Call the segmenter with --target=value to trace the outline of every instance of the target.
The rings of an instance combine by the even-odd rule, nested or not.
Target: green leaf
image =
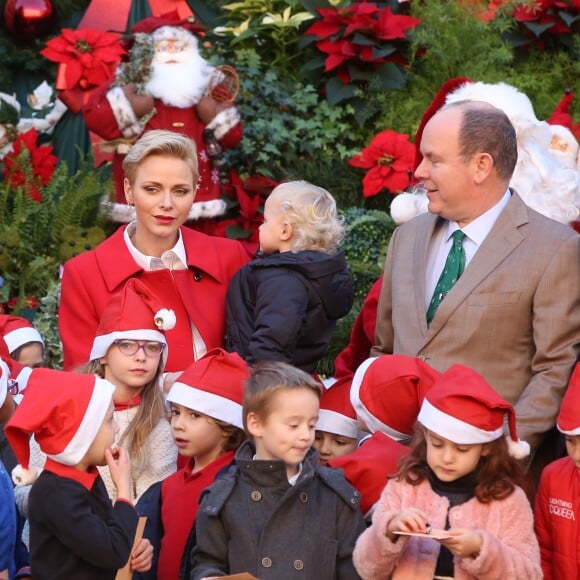
[[[355,87],[352,85],[346,85],[336,78],[331,78],[326,84],[326,89],[328,102],[332,105],[335,105],[341,102],[349,99],[353,97],[355,93]]]

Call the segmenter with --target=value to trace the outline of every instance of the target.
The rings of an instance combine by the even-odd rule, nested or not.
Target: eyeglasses
[[[132,356],[138,353],[141,348],[146,356],[152,358],[158,358],[162,353],[166,345],[163,343],[155,341],[141,341],[122,339],[120,339],[113,342],[117,347],[121,353],[127,356]]]

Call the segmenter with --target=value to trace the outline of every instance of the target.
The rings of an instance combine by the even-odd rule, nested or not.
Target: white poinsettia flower
[[[174,328],[176,323],[176,317],[174,311],[170,309],[160,309],[155,315],[154,320],[157,327],[161,330],[170,330]]]

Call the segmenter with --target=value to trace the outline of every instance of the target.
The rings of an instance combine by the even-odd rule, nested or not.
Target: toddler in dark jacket
[[[231,281],[228,290],[226,305],[227,350],[237,352],[250,364],[263,360],[284,361],[312,374],[326,351],[337,321],[348,313],[352,306],[354,294],[352,277],[340,247],[344,234],[344,223],[337,214],[336,202],[328,191],[305,181],[295,181],[281,184],[274,189],[266,201],[264,209],[264,222],[260,227],[260,252],[257,258],[240,269]]]

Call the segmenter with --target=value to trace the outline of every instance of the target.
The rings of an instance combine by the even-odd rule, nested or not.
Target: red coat
[[[154,105],[156,113],[144,126],[142,133],[150,130],[159,129],[176,131],[190,137],[196,144],[198,150],[199,188],[196,194],[196,203],[220,198],[220,182],[218,169],[214,168],[211,161],[207,155],[203,138],[203,131],[206,127],[200,119],[195,107],[180,108],[166,105],[159,99],[154,99]],[[83,108],[84,119],[88,128],[106,141],[121,139],[123,136],[107,97],[111,85],[104,85],[92,93],[88,102]],[[123,184],[124,173],[122,167],[123,155],[115,153],[113,157],[113,175],[118,203],[125,203]],[[232,148],[238,145],[241,139],[243,130],[241,122],[237,122],[233,127],[224,127],[225,134],[218,139],[224,149]],[[136,140],[139,135],[131,135],[131,140]],[[131,106],[126,102],[127,107]]]
[[[65,370],[70,370],[88,361],[92,345],[102,313],[113,294],[121,290],[129,278],[136,277],[150,287],[166,307],[175,310],[178,325],[172,330],[166,332],[168,344],[168,359],[165,369],[170,372],[183,370],[193,362],[193,343],[189,320],[193,322],[203,339],[208,350],[223,346],[225,330],[225,297],[229,281],[235,273],[249,258],[242,245],[237,242],[223,238],[209,236],[187,228],[182,228],[181,232],[187,256],[187,270],[161,270],[150,272],[143,271],[132,258],[123,238],[124,226],[93,250],[82,254],[66,262],[63,273],[59,314],[59,329],[63,345]]]
[[[571,458],[566,457],[552,463],[545,468],[542,474],[535,502],[535,530],[540,545],[542,569],[546,580],[563,580],[580,578],[580,472]]]

